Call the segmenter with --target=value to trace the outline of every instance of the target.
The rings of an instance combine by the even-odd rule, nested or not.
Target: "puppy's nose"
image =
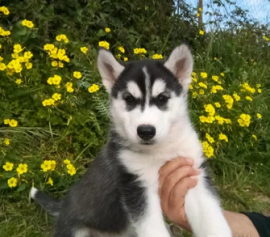
[[[137,133],[139,137],[145,141],[147,141],[151,139],[155,136],[156,132],[156,131],[155,127],[154,127],[150,125],[140,125],[137,129]]]

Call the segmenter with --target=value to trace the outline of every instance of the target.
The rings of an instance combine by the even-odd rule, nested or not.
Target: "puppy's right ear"
[[[97,62],[99,72],[102,78],[103,85],[104,85],[108,93],[110,94],[113,86],[119,76],[124,69],[124,65],[123,67],[115,58],[112,54],[112,53],[104,49],[100,49],[99,52]]]

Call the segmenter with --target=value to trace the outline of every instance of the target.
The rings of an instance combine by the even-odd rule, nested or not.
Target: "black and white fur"
[[[105,87],[110,95],[112,124],[108,143],[78,183],[73,186],[61,204],[57,201],[53,201],[50,197],[34,188],[31,191],[31,196],[53,215],[60,211],[54,235],[56,237],[169,237],[170,235],[163,218],[158,191],[158,171],[165,162],[178,156],[188,157],[194,160],[194,167],[202,169],[197,186],[189,191],[185,199],[185,210],[193,232],[198,237],[233,237],[220,207],[218,199],[209,188],[206,180],[207,174],[203,167],[204,158],[201,145],[189,119],[187,104],[187,97],[193,66],[193,61],[191,53],[185,44],[175,48],[165,63],[160,61],[152,60],[144,60],[137,62],[131,62],[126,65],[119,64],[111,53],[103,49],[99,51],[98,60],[98,67]]]

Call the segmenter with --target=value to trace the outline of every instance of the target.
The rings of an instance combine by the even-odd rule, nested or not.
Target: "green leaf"
[[[24,190],[25,190],[26,186],[26,184],[24,182],[16,191],[16,192],[20,192]]]
[[[6,180],[2,180],[1,182],[0,180],[0,190],[7,189],[8,187],[7,181]]]
[[[97,36],[101,37],[106,35],[106,32],[104,30],[100,29],[97,34]]]

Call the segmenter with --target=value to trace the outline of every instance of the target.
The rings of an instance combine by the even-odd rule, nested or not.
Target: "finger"
[[[160,190],[160,197],[162,205],[164,205],[164,207],[166,210],[168,205],[170,193],[173,189],[177,183],[185,177],[190,176],[194,176],[199,174],[199,171],[189,166],[186,166],[179,168],[170,174],[166,177],[163,185]]]
[[[198,176],[197,178],[196,176],[191,178],[189,177],[184,178],[178,182],[170,193],[169,202],[169,207],[167,208],[175,208],[178,210],[179,210],[184,207],[185,199],[186,193],[187,195],[188,190],[196,186],[198,182]]]
[[[159,171],[159,186],[162,187],[165,179],[167,176],[179,168],[183,166],[192,166],[193,164],[193,160],[189,158],[188,158],[179,157],[167,162]]]

